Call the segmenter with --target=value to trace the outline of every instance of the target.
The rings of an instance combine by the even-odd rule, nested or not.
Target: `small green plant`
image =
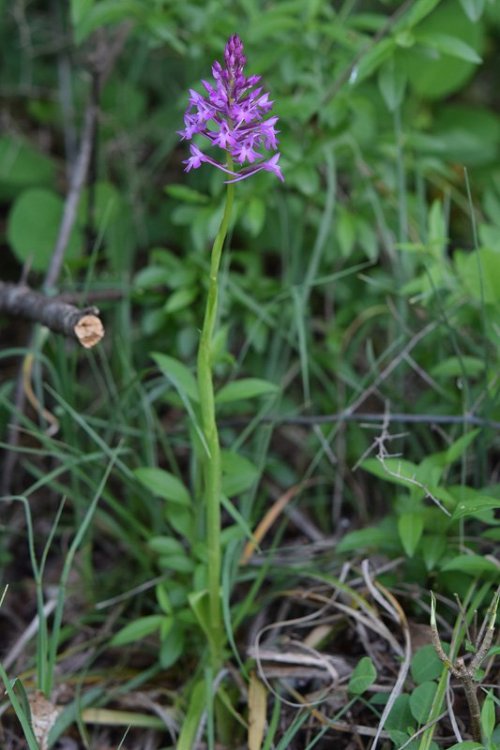
[[[346,552],[361,546],[380,549],[392,555],[404,552],[414,575],[418,575],[425,586],[425,576],[437,576],[444,587],[463,587],[464,583],[459,583],[458,573],[495,579],[498,573],[495,563],[479,553],[481,538],[488,545],[488,538],[494,538],[499,524],[494,512],[500,505],[500,500],[490,494],[488,488],[477,490],[464,484],[455,484],[449,480],[453,465],[464,457],[468,449],[479,436],[480,430],[471,430],[448,446],[446,450],[428,456],[419,464],[388,454],[386,446],[391,437],[383,428],[381,437],[376,439],[378,454],[376,458],[367,458],[361,462],[362,468],[375,476],[390,482],[404,490],[396,496],[393,516],[387,517],[378,526],[351,532],[341,540],[337,551]],[[469,540],[466,553],[460,541],[465,532],[464,522],[472,523],[474,528],[483,525],[483,531],[476,541]]]

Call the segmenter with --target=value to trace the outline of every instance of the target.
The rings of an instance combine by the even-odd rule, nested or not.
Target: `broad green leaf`
[[[479,555],[467,555],[458,555],[441,567],[442,572],[449,571],[459,571],[466,574],[474,576],[487,575],[500,575],[500,566],[485,558]]]
[[[396,47],[396,40],[387,38],[380,41],[363,56],[358,66],[354,68],[351,78],[352,83],[356,84],[360,83],[367,78],[373,73],[388,59],[393,55]]]
[[[184,552],[180,555],[168,555],[159,557],[158,562],[159,568],[163,571],[173,571],[185,574],[192,573],[195,567],[195,562]]]
[[[483,735],[486,740],[490,740],[493,734],[496,722],[495,699],[492,690],[489,690],[483,703],[480,716],[482,732]]]
[[[171,197],[182,202],[190,204],[206,204],[210,202],[210,198],[206,195],[185,185],[179,184],[171,184],[165,187],[165,192]]]
[[[20,138],[12,136],[2,136],[0,140],[0,197],[16,195],[22,188],[45,186],[49,187],[54,185],[56,177],[56,167],[55,162]]]
[[[423,150],[434,154],[440,159],[455,161],[466,166],[479,166],[494,163],[498,149],[500,138],[500,121],[490,111],[483,107],[461,104],[450,105],[438,112],[433,123],[433,135],[429,145],[425,145],[425,138],[430,137],[420,133],[417,137],[417,148],[419,139],[423,138]],[[470,66],[470,64],[447,58],[459,66]],[[478,260],[474,253],[470,253],[477,264]],[[488,246],[487,241],[484,245]]]
[[[401,50],[401,64],[408,74],[410,83],[417,93],[426,98],[439,99],[459,90],[475,71],[475,63],[470,62],[442,52],[437,60],[431,48],[420,45],[416,45],[409,50]],[[472,24],[455,0],[437,4],[432,13],[424,19],[415,31],[416,36],[431,34],[443,34],[460,40],[466,45],[474,50],[478,58],[483,48],[483,29],[481,24]]]
[[[403,99],[407,81],[407,77],[406,73],[401,67],[397,65],[397,58],[393,55],[380,69],[378,79],[378,85],[384,100],[390,112],[394,112],[400,105]]]
[[[266,203],[259,197],[252,197],[245,206],[244,212],[241,220],[246,230],[254,237],[258,236],[262,230],[264,225],[266,214]]]
[[[135,276],[133,282],[134,290],[140,291],[144,289],[149,289],[162,286],[168,284],[171,273],[168,269],[163,266],[157,265],[148,265],[139,271]]]
[[[500,227],[489,224],[479,224],[479,244],[491,248],[500,247]],[[496,210],[494,216],[500,216],[500,201],[497,214]],[[485,213],[487,210],[486,205],[484,205]],[[483,203],[486,204],[486,199],[483,199]],[[491,210],[487,212],[491,215]]]
[[[484,11],[485,5],[485,0],[460,0],[461,5],[468,17],[472,22],[477,22],[481,17]]]
[[[398,531],[404,550],[409,557],[412,557],[417,547],[421,537],[424,525],[422,513],[403,513],[398,519]]]
[[[163,669],[167,669],[175,663],[183,653],[185,646],[185,632],[180,623],[174,621],[167,634],[161,633],[161,643],[159,655],[160,664]]]
[[[147,336],[150,336],[158,332],[161,327],[165,324],[166,319],[166,315],[162,309],[157,308],[153,308],[144,313],[141,323],[141,332]]]
[[[467,62],[478,64],[483,61],[474,48],[462,40],[456,37],[447,34],[435,32],[429,32],[427,33],[419,33],[417,39],[420,43],[438,51],[446,55],[452,56]]]
[[[434,200],[429,211],[428,222],[428,228],[427,245],[429,250],[434,257],[440,259],[447,244],[448,239],[442,204],[440,200]]]
[[[428,721],[431,707],[433,703],[437,688],[437,683],[433,681],[425,681],[416,687],[412,692],[410,696],[410,709],[413,716],[419,724],[424,724]]]
[[[363,693],[375,682],[377,674],[375,667],[370,657],[364,657],[360,659],[350,678],[348,686],[348,692],[354,695],[360,695]]]
[[[451,356],[440,362],[429,370],[433,378],[444,377],[455,378],[464,376],[474,378],[478,377],[484,372],[485,366],[485,360],[477,357],[464,355],[463,357]]]
[[[416,38],[412,31],[406,28],[396,33],[394,36],[395,41],[398,47],[405,48],[410,48],[414,46],[416,42]]]
[[[455,266],[464,288],[471,297],[481,303],[496,304],[500,302],[500,251],[488,248],[482,248],[472,252],[466,252],[458,251],[454,254],[453,259]]]
[[[422,460],[418,467],[415,479],[431,491],[438,486],[442,476],[444,467],[446,466],[446,454],[443,452],[428,455]]]
[[[388,734],[394,748],[406,747],[409,750],[417,750],[413,743],[407,744],[411,741],[408,732],[404,732],[399,730],[393,729],[388,730]]]
[[[196,402],[199,400],[197,383],[195,378],[191,371],[180,361],[167,355],[160,353],[153,353],[151,356],[163,373],[172,383],[181,396],[186,396],[192,401]]]
[[[134,473],[138,480],[152,493],[168,501],[189,507],[191,504],[191,497],[185,485],[174,475],[162,469],[154,467],[142,467],[134,470]]]
[[[162,610],[165,614],[170,615],[173,613],[173,608],[168,591],[168,582],[163,581],[155,587],[156,598],[159,605]]]
[[[312,196],[317,194],[319,187],[319,181],[317,169],[306,163],[294,164],[292,171],[287,172],[287,182],[289,178],[291,182],[304,196]]]
[[[385,729],[390,730],[397,730],[403,732],[408,732],[409,729],[412,729],[415,723],[410,709],[409,700],[410,698],[408,694],[404,693],[397,697],[385,723]]]
[[[167,44],[178,54],[180,59],[187,57],[189,48],[189,40],[186,40],[187,44],[179,37],[177,25],[172,23],[172,18],[166,7],[162,7],[159,3],[157,6],[151,6],[150,10],[145,20],[145,24],[147,28],[148,32],[160,39],[162,43]]]
[[[449,747],[449,750],[486,750],[484,746],[480,743],[473,741],[464,741],[455,744]]]
[[[195,526],[193,513],[190,508],[173,503],[173,504],[165,503],[165,517],[168,523],[177,533],[191,542],[193,538],[194,530]]]
[[[400,552],[401,548],[397,528],[395,523],[389,524],[383,522],[377,526],[368,527],[350,532],[345,535],[336,546],[336,551],[340,553],[350,552],[354,550],[365,549],[389,552]]]
[[[353,249],[356,239],[356,223],[354,215],[342,207],[338,211],[336,226],[336,233],[342,257],[345,258],[349,257]]]
[[[210,606],[208,593],[207,589],[202,591],[192,592],[188,597],[189,604],[195,616],[198,623],[209,640],[212,638],[212,634],[210,612]]]
[[[222,479],[222,491],[224,495],[231,497],[240,494],[250,488],[257,480],[259,476],[259,472],[256,466],[246,458],[234,452],[225,450],[221,452],[221,459],[223,476]]]
[[[74,27],[77,27],[85,16],[90,10],[95,1],[96,0],[71,0],[70,5],[70,13],[71,21]]]
[[[164,618],[164,615],[150,615],[138,619],[128,624],[115,634],[110,641],[110,646],[122,646],[128,644],[145,637],[155,632],[159,629]]]
[[[174,624],[174,620],[173,616],[163,617],[160,627],[159,636],[162,641],[168,636]]]
[[[414,478],[418,469],[418,465],[407,460],[395,458],[387,459],[382,463],[379,459],[374,458],[370,458],[364,460],[361,464],[362,468],[377,477],[387,479],[396,483],[402,483],[406,486],[405,479],[409,477]],[[402,476],[397,478],[392,477],[393,472]],[[386,465],[390,473],[384,468]]]
[[[64,205],[62,199],[53,192],[40,188],[34,188],[25,191],[19,196],[13,205],[8,218],[7,235],[9,241],[16,256],[21,263],[29,262],[32,269],[39,271],[43,271],[47,269],[55,248],[63,215]],[[79,253],[82,245],[82,238],[78,229],[74,227],[70,236],[65,255],[67,259],[75,258]]]
[[[408,12],[402,19],[401,23],[410,28],[416,25],[432,12],[441,1],[442,0],[415,0],[417,1],[412,3]]]
[[[87,9],[87,12],[83,13],[79,19],[78,26],[75,27],[75,39],[77,44],[81,44],[94,30],[99,29],[107,25],[124,21],[134,21],[145,15],[144,6],[137,0],[101,0]]]
[[[482,537],[496,542],[500,542],[500,528],[498,527],[496,528],[487,530],[481,534]]]
[[[446,451],[446,459],[448,465],[453,463],[463,456],[469,446],[480,433],[480,429],[474,429],[459,438],[448,447]]]
[[[187,552],[181,542],[173,537],[161,536],[156,536],[149,539],[147,543],[149,548],[158,554],[161,555],[185,554]]]
[[[164,309],[166,313],[171,314],[190,306],[196,298],[198,294],[198,289],[194,288],[184,288],[178,289],[168,296],[166,304],[165,302]]]
[[[378,259],[379,253],[379,245],[376,234],[372,225],[368,222],[358,217],[356,224],[356,227],[359,243],[369,261],[374,262]]]
[[[383,463],[379,460],[374,458],[366,459],[361,463],[361,467],[372,474],[393,483],[406,487],[415,488],[415,483],[419,468],[418,465],[404,459],[392,458],[386,459]]]
[[[455,520],[476,514],[486,510],[500,508],[500,498],[493,497],[486,494],[481,490],[476,490],[466,486],[456,486],[458,487],[449,488],[452,495],[458,501],[453,513],[453,520]]]
[[[426,534],[422,542],[421,549],[422,556],[427,569],[429,571],[433,570],[446,551],[447,545],[447,537],[443,534]]]
[[[244,378],[229,383],[221,388],[216,395],[216,403],[218,404],[245,400],[277,392],[280,388],[275,384],[259,378]]]
[[[426,682],[439,678],[443,669],[443,665],[436,653],[433,644],[428,644],[416,650],[411,662],[411,672],[413,680],[418,684]]]

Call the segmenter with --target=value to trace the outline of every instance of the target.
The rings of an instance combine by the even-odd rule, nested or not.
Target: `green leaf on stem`
[[[154,467],[141,467],[134,470],[135,477],[150,491],[154,494],[164,499],[187,507],[191,506],[191,497],[185,485],[174,475],[162,469]]]
[[[498,576],[500,570],[499,566],[490,560],[480,555],[465,555],[458,555],[444,565],[441,569],[443,571],[459,571],[466,574],[474,576],[492,574]]]
[[[417,36],[417,41],[424,45],[429,47],[443,54],[460,59],[467,62],[478,64],[482,62],[482,58],[478,54],[475,49],[459,38],[447,34],[435,32],[429,32],[427,33],[422,33]]]
[[[221,388],[216,395],[216,403],[219,404],[245,400],[275,393],[279,390],[279,387],[275,384],[260,378],[245,378],[231,382]]]
[[[422,513],[415,513],[409,512],[401,515],[398,520],[398,530],[402,545],[408,557],[412,557],[418,545],[423,531],[424,523]]]
[[[496,722],[495,698],[491,689],[487,694],[481,709],[480,719],[483,739],[490,740],[494,731]]]
[[[233,451],[221,451],[222,473],[222,492],[229,497],[240,494],[250,488],[259,477],[259,472],[256,466],[246,458]]]
[[[349,681],[348,688],[349,693],[355,695],[360,695],[366,691],[375,681],[377,674],[375,667],[370,657],[363,657],[359,661],[352,674]]]
[[[464,11],[470,20],[475,23],[480,19],[484,11],[485,5],[486,0],[460,0],[460,2]]]
[[[159,629],[162,622],[165,619],[165,615],[150,615],[138,619],[126,625],[111,638],[110,646],[122,646],[134,642],[155,632]]]
[[[152,353],[152,357],[162,372],[172,383],[181,397],[186,397],[192,401],[196,402],[199,400],[197,383],[193,374],[186,365],[174,358],[161,353]]]
[[[420,724],[425,724],[429,717],[429,715],[437,690],[437,683],[433,681],[425,681],[418,686],[411,692],[409,705],[412,715]]]

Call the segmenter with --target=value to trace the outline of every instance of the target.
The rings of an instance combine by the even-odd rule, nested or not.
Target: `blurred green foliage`
[[[102,302],[108,336],[99,351],[90,354],[82,377],[80,361],[61,341],[51,339],[44,360],[45,398],[60,420],[61,432],[54,441],[29,419],[26,424],[40,442],[40,453],[23,455],[26,497],[46,487],[72,498],[75,524],[101,477],[102,460],[121,439],[124,450],[98,512],[93,543],[112,537],[127,553],[131,585],[157,573],[162,579],[111,642],[116,647],[159,633],[163,669],[183,658],[185,644],[203,648],[188,599],[202,574],[203,530],[190,505],[200,483],[189,451],[196,442],[196,398],[190,386],[205,293],[209,248],[222,213],[224,183],[207,165],[186,175],[181,167],[187,151],[178,136],[190,86],[198,90],[231,33],[242,35],[250,72],[261,74],[279,118],[283,187],[266,173],[239,184],[231,240],[224,262],[216,363],[226,480],[225,591],[227,606],[240,576],[238,562],[244,540],[270,507],[270,487],[285,489],[311,477],[320,477],[297,502],[302,513],[325,535],[348,531],[322,565],[335,570],[341,560],[378,553],[405,563],[384,577],[384,585],[431,587],[464,595],[478,578],[493,586],[499,575],[486,555],[499,540],[500,486],[497,482],[500,348],[500,123],[497,79],[500,14],[499,0],[368,0],[364,2],[217,0],[178,3],[171,0],[36,0],[28,5],[0,3],[2,131],[0,138],[0,249],[7,278],[17,279],[25,262],[35,287],[48,264],[57,233],[83,118],[98,71],[107,70],[98,102],[99,115],[90,180],[82,194],[60,285],[63,291],[122,292],[122,299]],[[399,699],[387,726],[395,743],[408,739],[407,729],[424,723],[435,688],[434,673]],[[356,422],[302,425],[294,417],[334,414],[349,409],[382,414],[375,432]],[[123,560],[114,558],[104,579],[82,565],[93,598],[123,590]],[[462,423],[431,429],[432,417],[471,415],[497,424],[479,426]],[[380,438],[385,410],[428,416],[411,426],[390,422]],[[2,426],[10,420],[14,379],[10,374],[2,388]],[[255,575],[251,597],[243,600],[241,620],[254,613],[263,579]],[[297,535],[295,525],[285,520],[265,549]],[[271,588],[290,585],[280,566],[267,571]],[[364,661],[358,676],[364,690],[373,678],[373,664]]]

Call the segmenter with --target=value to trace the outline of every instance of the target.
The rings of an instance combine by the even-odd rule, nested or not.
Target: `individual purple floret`
[[[269,94],[262,91],[262,87],[257,86],[261,77],[256,75],[246,77],[243,72],[246,59],[243,53],[243,43],[236,34],[229,39],[224,52],[225,68],[218,62],[213,63],[212,70],[215,86],[203,79],[202,83],[207,93],[203,95],[191,89],[189,105],[184,117],[185,129],[179,132],[183,139],[190,140],[197,134],[203,135],[209,142],[229,153],[234,163],[243,167],[236,172],[206,154],[194,144],[190,144],[190,157],[184,162],[186,171],[199,168],[202,163],[209,163],[231,176],[229,183],[240,181],[262,170],[274,173],[280,180],[284,179],[278,163],[279,157],[276,125],[279,119],[275,116],[265,118],[272,108],[273,102],[269,100]],[[264,152],[277,151],[270,157]]]

